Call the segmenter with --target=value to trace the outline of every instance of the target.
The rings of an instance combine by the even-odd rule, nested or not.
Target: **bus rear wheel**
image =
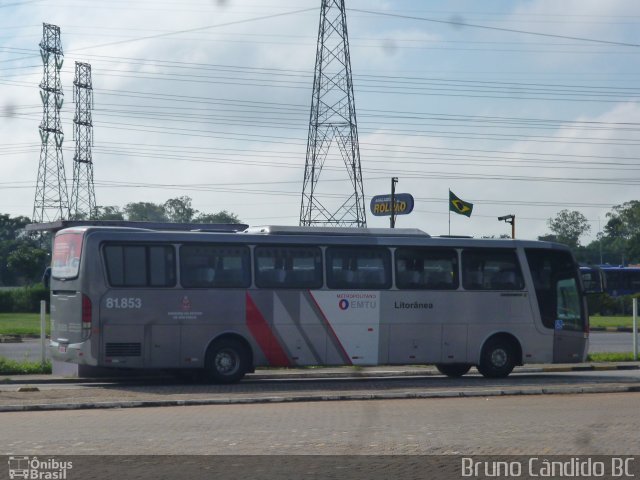
[[[512,371],[516,364],[516,350],[511,342],[505,339],[497,338],[489,340],[483,347],[479,365],[477,367],[480,373],[487,378],[503,378],[508,376]]]
[[[464,375],[470,370],[471,366],[470,364],[435,364],[436,367],[439,372],[447,376],[447,377],[456,378],[460,377]]]
[[[244,345],[236,339],[223,339],[215,342],[208,348],[205,364],[206,374],[209,380],[215,383],[222,383],[226,384],[238,382],[243,378],[249,367],[249,355]]]

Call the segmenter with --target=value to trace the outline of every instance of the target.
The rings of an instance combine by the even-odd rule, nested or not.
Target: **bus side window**
[[[242,246],[199,244],[183,245],[180,249],[180,261],[181,283],[183,287],[190,288],[247,288],[250,283],[250,255],[248,247]]]
[[[110,285],[117,287],[144,287],[148,285],[147,276],[146,247],[142,245],[109,245],[104,248],[108,276]]]
[[[173,286],[175,283],[175,258],[173,246],[149,246],[149,278],[151,286]]]
[[[480,250],[468,249],[463,251],[462,258],[463,285],[466,290],[522,290],[524,287],[524,281],[515,251],[509,250]]]
[[[104,247],[104,257],[109,284],[115,287],[171,287],[175,285],[175,259],[173,246],[167,245],[121,244],[109,244]]]
[[[329,288],[338,289],[370,289],[374,290],[391,288],[391,261],[389,249],[382,247],[328,247],[326,255],[327,269],[327,284]]]
[[[458,288],[458,266],[457,251],[450,249],[413,247],[415,248],[397,248],[395,253],[396,265],[396,286],[400,289],[415,289],[450,290]]]
[[[322,254],[320,248],[316,247],[296,246],[278,246],[262,247],[258,246],[254,249],[256,285],[261,288],[282,288],[301,289],[320,288],[322,284]]]

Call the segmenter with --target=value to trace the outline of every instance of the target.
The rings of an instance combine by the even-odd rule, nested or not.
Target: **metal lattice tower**
[[[75,152],[73,166],[73,180],[69,216],[74,219],[91,219],[95,212],[96,205],[93,172],[92,152],[93,140],[92,112],[93,106],[93,94],[91,72],[91,65],[87,63],[75,62],[74,94],[75,105],[74,128]]]
[[[64,99],[60,79],[60,71],[64,58],[61,44],[59,27],[44,23],[43,28],[43,36],[40,47],[44,70],[43,80],[40,84],[40,93],[43,106],[43,118],[39,127],[41,140],[41,149],[32,219],[34,223],[48,222],[65,218],[68,213],[68,199],[65,170],[63,160],[62,145],[64,137],[60,119],[60,111]]]
[[[357,129],[345,8],[345,0],[322,0],[309,130],[300,215],[300,226],[333,226],[366,227],[366,218]],[[319,188],[320,175],[329,155],[337,150],[344,163],[351,183],[351,188],[337,200],[335,193],[324,195]]]

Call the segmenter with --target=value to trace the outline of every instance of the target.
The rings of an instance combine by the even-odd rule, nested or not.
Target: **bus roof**
[[[399,228],[395,229],[385,228],[361,228],[339,227],[310,227],[288,226],[270,226],[257,226],[248,228],[241,233],[251,234],[272,235],[325,235],[348,236],[389,236],[398,237],[413,236],[425,238],[429,238],[430,235],[419,229]]]
[[[433,237],[418,229],[404,229],[374,228],[370,229],[352,228],[269,226],[249,228],[241,232],[173,231],[168,231],[120,227],[83,226],[67,229],[58,233],[77,231],[99,236],[101,240],[154,241],[164,240],[172,242],[202,242],[274,245],[278,244],[303,245],[315,244],[338,245],[423,246],[450,248],[513,248],[518,247],[569,250],[565,245],[543,241],[531,240],[466,238],[451,238]]]
[[[151,230],[174,231],[180,231],[184,232],[189,231],[226,232],[238,232],[246,229],[249,225],[243,224],[176,223],[164,222],[132,221],[110,220],[58,220],[53,222],[30,224],[25,227],[25,231],[45,231],[56,232],[63,229],[78,227],[121,227]]]

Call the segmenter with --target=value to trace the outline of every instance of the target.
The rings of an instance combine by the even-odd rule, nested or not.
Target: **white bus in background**
[[[93,366],[135,369],[201,369],[213,382],[235,382],[259,366],[286,367],[326,365],[433,364],[444,374],[453,377],[466,374],[473,365],[486,377],[506,377],[515,366],[527,363],[580,362],[585,360],[588,340],[588,318],[577,265],[569,249],[557,244],[534,241],[431,237],[420,230],[281,227],[250,228],[242,233],[183,232],[85,226],[64,229],[55,234],[51,282],[51,358]]]

